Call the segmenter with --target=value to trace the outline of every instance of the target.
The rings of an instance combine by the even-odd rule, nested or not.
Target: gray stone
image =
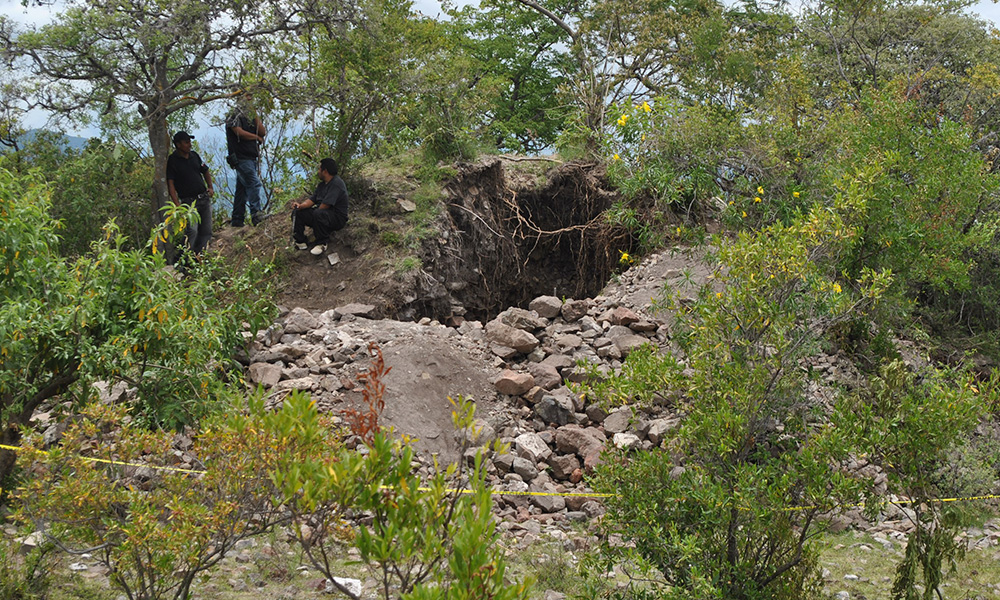
[[[278,392],[291,390],[312,391],[316,385],[316,381],[309,377],[298,379],[294,379],[281,381],[273,387],[273,390]]]
[[[555,396],[547,393],[535,406],[535,414],[546,423],[553,423],[557,425],[565,425],[571,422],[574,413],[574,409],[572,400],[565,396]]]
[[[539,434],[531,432],[519,435],[515,438],[514,443],[516,454],[534,463],[545,461],[552,455],[552,451]]]
[[[587,314],[592,305],[592,301],[588,300],[568,300],[562,305],[561,312],[563,319],[567,322],[572,322],[578,320]]]
[[[251,382],[262,385],[267,388],[273,387],[280,381],[283,369],[280,365],[268,363],[252,363],[248,369],[248,375]]]
[[[608,330],[607,335],[619,350],[623,356],[627,356],[630,352],[643,345],[651,343],[649,339],[643,336],[635,334],[632,330],[626,327],[617,325],[612,327]]]
[[[553,367],[556,369],[561,371],[563,369],[575,367],[575,361],[570,357],[564,354],[551,354],[542,361],[542,364]]]
[[[535,386],[535,381],[533,376],[529,373],[522,373],[507,369],[500,373],[494,383],[495,388],[502,394],[514,396],[518,396],[527,392]]]
[[[604,428],[606,432],[612,434],[625,432],[629,427],[633,417],[632,411],[627,408],[621,408],[611,413],[603,422]]]
[[[512,471],[513,463],[515,456],[511,454],[501,454],[494,457],[493,462],[496,467],[503,473],[508,473]]]
[[[533,461],[520,457],[515,457],[512,466],[513,471],[520,476],[526,481],[530,481],[534,479],[538,476],[538,471]]]
[[[546,390],[551,390],[562,385],[562,378],[557,368],[551,365],[543,363],[529,363],[528,370],[534,378],[535,384]]]
[[[523,354],[529,353],[539,345],[539,340],[532,334],[522,330],[509,326],[498,320],[496,319],[486,324],[486,337],[492,343],[512,348]]]
[[[562,302],[559,298],[552,296],[541,296],[536,298],[529,303],[529,310],[535,311],[539,316],[550,319],[559,316],[562,308]]]
[[[636,448],[640,443],[640,438],[636,435],[632,433],[615,433],[613,437],[613,443],[617,448],[625,450]]]
[[[309,311],[299,307],[295,307],[285,316],[284,327],[285,333],[305,333],[317,329],[320,325],[320,321]]]
[[[599,453],[603,448],[607,438],[596,429],[592,428],[583,429],[577,425],[566,425],[556,430],[556,447],[559,452],[575,454],[584,459],[595,452]]]
[[[679,419],[675,418],[663,418],[650,421],[647,436],[652,443],[658,445],[666,438],[668,433],[677,427],[679,423]]]
[[[593,499],[587,501],[582,505],[581,510],[591,518],[595,518],[603,515],[605,511],[602,505]]]
[[[351,315],[359,317],[372,318],[376,307],[374,305],[357,303],[351,303],[346,305],[334,308],[334,314],[335,318],[340,319],[347,315]]]
[[[600,404],[594,403],[588,405],[585,410],[586,414],[591,421],[597,423],[601,423],[608,417],[608,413]]]
[[[553,340],[557,347],[562,351],[572,350],[578,348],[582,345],[583,341],[579,335],[571,334],[558,334],[554,336]]]
[[[566,506],[565,500],[562,496],[556,495],[534,495],[530,497],[530,502],[544,513],[550,514],[565,510]],[[543,486],[532,486],[530,491],[543,494],[553,494],[557,492],[554,485],[550,484]]]
[[[544,328],[547,324],[536,311],[517,308],[509,308],[498,315],[497,319],[507,325],[529,332]]]

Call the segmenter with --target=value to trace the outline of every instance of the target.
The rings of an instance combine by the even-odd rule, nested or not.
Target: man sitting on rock
[[[305,233],[305,227],[311,227],[315,237],[315,245],[310,252],[317,257],[325,252],[332,233],[343,229],[347,222],[349,198],[345,183],[338,175],[338,165],[333,158],[324,158],[320,163],[318,174],[321,181],[312,195],[303,202],[292,202],[293,233],[296,249],[303,250],[310,248]]]

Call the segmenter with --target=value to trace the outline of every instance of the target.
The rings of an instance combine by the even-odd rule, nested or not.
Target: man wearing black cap
[[[169,195],[174,204],[195,204],[199,217],[199,223],[189,223],[186,230],[188,248],[196,255],[200,254],[207,246],[212,236],[212,197],[214,193],[212,176],[207,166],[196,152],[192,150],[192,136],[184,131],[179,131],[172,137],[176,149],[168,158],[166,171]]]

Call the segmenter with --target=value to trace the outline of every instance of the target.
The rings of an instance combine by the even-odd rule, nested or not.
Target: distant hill
[[[31,129],[25,133],[22,140],[26,143],[31,143],[38,137],[44,135],[53,135],[60,136],[64,141],[64,145],[69,148],[75,150],[83,149],[87,145],[89,138],[68,135],[58,132],[41,129]]]

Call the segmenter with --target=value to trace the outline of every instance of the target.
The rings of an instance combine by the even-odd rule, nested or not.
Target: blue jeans
[[[262,210],[262,185],[258,175],[256,161],[252,159],[244,159],[239,159],[235,168],[236,174],[236,183],[231,221],[232,225],[243,225],[245,221],[247,203],[249,204],[251,216],[255,215]]]

